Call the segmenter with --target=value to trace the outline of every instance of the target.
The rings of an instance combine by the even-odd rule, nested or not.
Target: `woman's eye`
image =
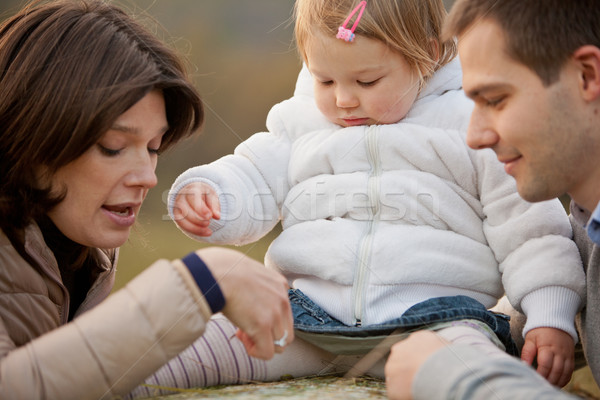
[[[101,152],[105,155],[110,157],[115,156],[117,156],[120,152],[122,150],[118,149],[111,149],[104,146],[100,144],[97,144]]]
[[[161,151],[160,152],[160,148],[148,148],[148,152],[151,154],[160,155]]]

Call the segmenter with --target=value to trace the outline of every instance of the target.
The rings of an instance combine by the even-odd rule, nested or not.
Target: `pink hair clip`
[[[346,40],[344,41],[351,42],[354,40],[355,36],[354,32],[359,22],[366,7],[366,1],[361,1],[354,9],[345,20],[343,25],[339,27],[338,32],[336,35],[336,38]],[[347,29],[346,27],[351,19],[359,10],[359,13],[351,29]]]

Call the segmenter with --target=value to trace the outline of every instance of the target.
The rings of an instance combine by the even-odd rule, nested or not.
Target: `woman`
[[[125,394],[201,335],[211,314],[220,311],[237,324],[249,354],[269,359],[293,338],[286,280],[236,252],[223,249],[204,249],[175,261],[159,260],[124,288],[107,298],[113,286],[118,249],[127,239],[148,189],[156,185],[155,169],[158,154],[199,128],[203,119],[202,104],[176,55],[118,8],[99,0],[35,2],[0,25],[0,187],[0,398],[108,398]]]

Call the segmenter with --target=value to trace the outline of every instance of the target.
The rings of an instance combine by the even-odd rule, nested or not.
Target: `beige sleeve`
[[[22,398],[57,399],[111,398],[127,393],[162,365],[182,351],[204,332],[206,322],[210,316],[209,307],[188,270],[180,261],[159,260],[149,267],[122,289],[109,296],[105,301],[68,324],[40,337],[24,346],[10,352],[0,360],[0,399]]]

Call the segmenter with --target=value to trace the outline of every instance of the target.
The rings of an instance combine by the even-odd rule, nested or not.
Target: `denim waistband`
[[[442,322],[448,322],[468,319],[475,320],[485,323],[496,335],[503,344],[509,354],[518,355],[518,350],[510,334],[509,316],[487,310],[484,305],[469,297],[460,295],[432,298],[411,307],[398,318],[380,324],[365,326],[349,326],[330,316],[299,289],[290,289],[289,294],[294,320],[295,329],[306,332],[347,336],[356,338],[361,337],[388,335],[395,331],[402,330],[410,331],[427,328],[428,326]]]

